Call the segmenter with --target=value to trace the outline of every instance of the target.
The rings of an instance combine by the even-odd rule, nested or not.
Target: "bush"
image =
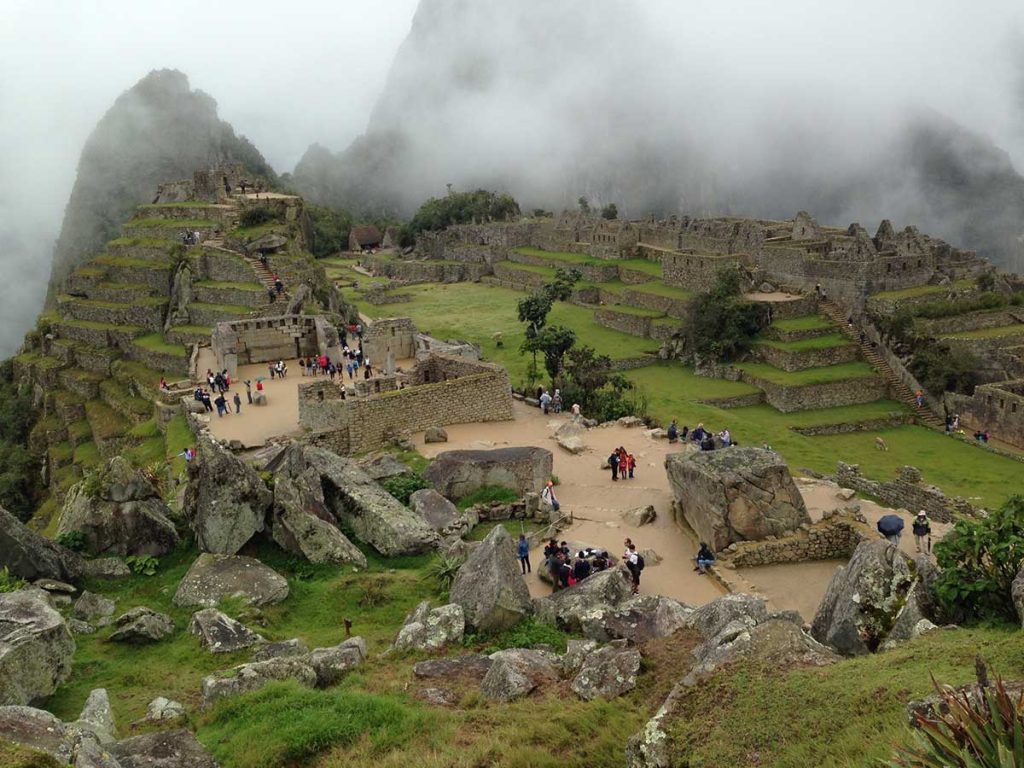
[[[764,322],[764,311],[758,306],[740,299],[740,281],[738,271],[734,268],[722,268],[718,273],[715,285],[710,292],[702,294],[690,302],[682,331],[685,351],[688,355],[723,361],[733,360],[750,349]]]
[[[514,627],[492,635],[484,634],[470,634],[465,636],[463,642],[466,647],[484,645],[484,653],[488,654],[501,650],[512,648],[550,647],[559,653],[564,653],[567,645],[567,634],[549,625],[540,623],[533,619],[526,619]]]
[[[415,491],[430,487],[429,483],[418,473],[411,473],[389,477],[381,481],[381,486],[391,495],[405,505],[409,505],[410,497]]]
[[[424,578],[435,582],[439,595],[447,595],[464,561],[463,559],[452,555],[437,554],[427,566]]]
[[[337,210],[315,205],[307,204],[305,209],[310,218],[313,234],[313,241],[311,245],[311,251],[315,257],[320,258],[339,251],[347,250],[350,231],[353,223],[352,215],[344,210]]]
[[[1002,680],[997,679],[994,686],[981,686],[982,694],[975,699],[962,692],[935,684],[941,702],[934,717],[915,716],[919,729],[915,734],[915,746],[898,750],[895,759],[889,764],[893,768],[946,768],[950,766],[977,768],[1022,768],[1024,764],[1024,709],[1021,697],[1009,694]]]
[[[254,227],[273,222],[280,222],[281,218],[280,213],[265,206],[260,205],[245,208],[241,213],[239,217],[240,227]]]
[[[472,192],[453,192],[442,198],[432,198],[425,202],[409,222],[408,233],[413,237],[423,231],[439,231],[456,224],[464,224],[474,222],[505,221],[520,217],[520,207],[512,196],[480,189]]]
[[[519,499],[519,494],[514,490],[501,486],[483,486],[464,497],[456,504],[461,511],[477,504],[485,504],[497,502],[504,503],[511,503]]]
[[[9,359],[0,363],[0,504],[23,522],[30,518],[42,497],[44,490],[40,477],[38,460],[27,449],[28,438],[40,415],[33,403],[30,388],[18,386],[14,379],[13,362]]]
[[[935,553],[941,572],[935,586],[939,598],[956,621],[991,619],[1017,621],[1011,593],[1012,583],[1024,562],[1024,496],[1013,496],[998,510],[981,519],[957,521],[952,530],[935,545]]]
[[[24,587],[27,583],[25,580],[11,574],[8,567],[4,566],[0,571],[0,593],[12,592]]]
[[[73,530],[58,535],[55,539],[56,543],[70,550],[77,552],[83,551],[85,547],[85,536],[81,531]]]
[[[135,575],[141,575],[152,576],[156,574],[159,563],[158,558],[147,555],[133,555],[125,558],[125,562]]]
[[[910,370],[921,384],[934,395],[941,398],[944,392],[954,392],[970,395],[978,383],[978,360],[970,350],[965,348],[955,348],[945,343],[921,340],[917,345],[909,365]]]

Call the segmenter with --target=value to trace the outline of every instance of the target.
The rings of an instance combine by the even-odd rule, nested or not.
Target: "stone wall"
[[[1001,440],[1024,449],[1024,379],[977,386],[973,396],[950,396],[955,409],[959,410],[963,427],[972,430],[989,430]]]
[[[775,347],[769,344],[759,344],[755,346],[755,351],[759,359],[779,369],[790,372],[819,367],[823,367],[855,361],[859,356],[859,348],[851,343],[838,346],[815,349],[810,349],[795,351]]]
[[[399,435],[452,424],[508,420],[512,418],[511,395],[506,371],[499,366],[440,355],[433,355],[421,364],[434,375],[442,369],[448,377],[432,383],[415,384],[400,390],[342,400],[338,386],[331,391],[305,384],[299,385],[299,421],[307,431],[306,441],[346,454],[359,453],[383,447]],[[425,375],[414,370],[410,376],[412,381],[422,381]]]
[[[814,295],[782,301],[767,301],[753,300],[753,303],[767,308],[773,320],[789,319],[819,314],[818,300]]]
[[[742,371],[741,380],[759,388],[764,392],[766,401],[775,408],[783,413],[866,403],[883,399],[888,395],[886,384],[881,378],[874,376],[803,386],[780,385]]]
[[[379,319],[366,327],[363,334],[362,347],[365,357],[370,359],[378,372],[385,372],[389,358],[394,361],[416,357],[417,348],[417,330],[411,319],[407,318]]]
[[[621,295],[621,301],[627,305],[660,312],[674,318],[685,318],[688,306],[688,300],[659,295],[634,289],[625,289]]]
[[[666,284],[692,291],[707,292],[714,286],[719,270],[726,267],[735,267],[741,263],[741,258],[732,255],[722,254],[673,253],[664,255],[661,260],[663,279]]]
[[[521,290],[530,290],[541,287],[548,282],[549,278],[544,274],[521,269],[516,269],[500,262],[494,265],[494,273],[495,277],[504,282],[520,286],[522,286]]]
[[[167,307],[166,300],[159,302],[151,301],[128,303],[114,303],[98,302],[77,298],[59,299],[58,306],[62,317],[91,322],[127,326],[134,326],[156,331],[162,329]]]
[[[267,299],[267,293],[262,287],[254,283],[251,289],[236,287],[212,287],[199,284],[193,284],[193,293],[195,301],[213,304],[230,305],[253,307],[261,306]]]
[[[184,348],[181,355],[176,355],[149,349],[133,344],[128,346],[123,350],[127,358],[144,365],[151,370],[185,376],[189,374],[189,360]]]
[[[923,332],[928,335],[938,335],[950,333],[959,333],[982,329],[1009,326],[1019,323],[1024,323],[1024,311],[1015,308],[978,312],[972,312],[954,316],[931,319],[919,318],[915,320],[915,325]]]
[[[901,413],[894,413],[887,417],[867,420],[807,426],[792,426],[788,428],[792,431],[805,436],[823,436],[861,432],[875,432],[915,423],[914,416],[910,413],[903,412]]]
[[[301,315],[284,315],[276,317],[257,318],[218,323],[212,333],[212,348],[217,357],[219,369],[227,369],[234,376],[238,364],[252,364],[310,355],[330,354],[340,360],[336,330],[320,317]]]
[[[631,335],[645,338],[650,336],[652,320],[650,316],[640,315],[607,308],[599,308],[594,311],[594,320],[601,326],[623,332]]]
[[[968,298],[975,296],[979,291],[977,287],[973,285],[961,288],[956,288],[951,285],[942,290],[924,294],[896,297],[877,295],[870,296],[867,300],[865,307],[868,312],[879,316],[894,314],[903,309],[911,309],[918,305],[933,303],[939,301]],[[929,281],[925,280],[915,285],[927,285]]]
[[[896,479],[889,481],[873,481],[862,475],[859,466],[838,462],[834,480],[839,485],[876,498],[882,505],[894,508],[902,508],[915,513],[922,509],[926,510],[931,518],[939,522],[953,522],[956,515],[974,516],[978,514],[978,509],[961,497],[947,498],[937,487],[923,484],[919,470],[911,466],[902,467]]]
[[[248,283],[253,281],[255,277],[252,268],[242,257],[216,250],[203,248],[196,257],[196,273],[204,279],[215,281]]]
[[[171,264],[154,263],[150,265],[134,264],[116,264],[105,263],[101,260],[97,260],[92,263],[97,268],[102,269],[105,274],[102,280],[117,283],[143,284],[150,288],[156,293],[162,295],[169,295],[171,282]]]
[[[776,564],[838,559],[848,560],[859,543],[877,538],[858,513],[841,510],[834,512],[826,512],[822,520],[797,531],[790,535],[768,540],[735,542],[718,555],[720,559],[729,562],[736,568],[752,567]]]

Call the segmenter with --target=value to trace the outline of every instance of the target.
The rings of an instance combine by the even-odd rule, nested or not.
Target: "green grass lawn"
[[[811,315],[802,317],[773,321],[771,326],[782,331],[799,331],[823,329],[835,327],[833,323],[822,315]]]
[[[854,344],[850,339],[840,333],[836,333],[795,341],[785,342],[768,339],[760,340],[759,344],[791,352],[796,352],[847,346]]]
[[[630,269],[646,273],[659,279],[663,276],[661,263],[644,259],[629,259],[625,260],[617,260],[609,262],[618,265],[624,268]]]
[[[557,262],[563,262],[570,266],[598,266],[608,262],[593,257],[588,254],[584,254],[568,252],[559,252],[547,251],[539,248],[527,247],[519,247],[512,250],[517,253],[528,256],[546,259],[549,259],[552,263]]]
[[[977,285],[974,279],[962,279],[955,282],[950,286],[936,285],[931,285],[917,286],[900,290],[890,291],[873,294],[873,298],[888,299],[900,299],[948,293],[951,289],[964,289]]]
[[[163,227],[168,228],[193,229],[206,229],[213,228],[217,226],[216,222],[206,219],[182,219],[155,217],[142,217],[129,220],[124,226],[128,227],[151,228]]]
[[[960,339],[977,339],[992,338],[1024,334],[1024,324],[1017,324],[1013,325],[985,328],[969,331],[942,334],[939,338]]]
[[[502,364],[509,370],[511,383],[516,387],[524,383],[528,358],[519,354],[519,347],[524,337],[524,325],[518,321],[516,305],[525,293],[484,284],[457,283],[444,285],[430,284],[404,286],[401,292],[411,294],[412,300],[397,306],[385,305],[378,307],[363,302],[359,308],[371,318],[392,317],[398,315],[411,317],[419,329],[442,339],[464,339],[480,345],[486,360]],[[658,343],[602,327],[594,321],[592,309],[557,301],[547,323],[568,326],[576,332],[581,341],[594,347],[598,352],[614,359],[638,356],[657,349]],[[502,332],[503,348],[497,348],[492,334]]]
[[[863,378],[877,375],[874,369],[868,364],[864,362],[853,362],[792,372],[786,372],[764,363],[743,362],[735,366],[758,377],[780,385],[793,386],[806,386],[850,379]]]
[[[166,342],[159,333],[154,333],[136,338],[133,342],[137,346],[150,351],[157,352],[178,357],[187,357],[187,351],[183,345]]]

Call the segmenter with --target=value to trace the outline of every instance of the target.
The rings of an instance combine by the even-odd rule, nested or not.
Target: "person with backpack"
[[[588,577],[592,571],[591,564],[585,556],[585,552],[581,551],[577,553],[577,558],[573,566],[573,575],[577,583]]]
[[[931,546],[930,538],[931,534],[930,521],[925,510],[920,510],[917,516],[912,523],[912,530],[914,537],[917,552],[920,553],[926,552],[930,554]]]
[[[521,565],[523,575],[532,572],[529,557],[529,543],[524,533],[520,535],[517,545],[517,555]]]
[[[632,583],[631,592],[635,595],[639,593],[640,575],[645,566],[643,557],[636,550],[636,546],[630,541],[627,547],[625,560],[627,568],[632,578]]]
[[[542,491],[541,496],[542,501],[552,507],[553,511],[558,512],[560,508],[560,504],[554,493],[554,484],[552,480],[549,480]]]
[[[611,470],[611,479],[616,482],[618,478],[619,458],[619,455],[617,451],[614,451],[608,458],[608,463]]]

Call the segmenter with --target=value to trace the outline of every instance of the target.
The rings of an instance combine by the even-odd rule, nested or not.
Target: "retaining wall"
[[[922,509],[926,510],[931,518],[939,522],[953,522],[956,515],[972,516],[978,514],[978,509],[961,497],[947,498],[938,488],[923,483],[919,470],[911,466],[904,466],[893,481],[873,481],[862,475],[859,466],[838,462],[834,479],[837,484],[877,498],[882,505],[894,508],[902,508],[914,513]]]
[[[859,349],[855,344],[851,343],[833,347],[795,351],[783,349],[766,344],[757,344],[754,349],[758,357],[765,362],[775,367],[788,372],[798,371],[811,368],[822,367],[855,361],[859,358]]]

